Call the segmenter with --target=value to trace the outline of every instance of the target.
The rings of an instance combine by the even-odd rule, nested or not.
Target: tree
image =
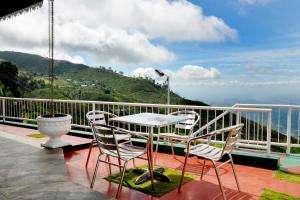
[[[0,96],[4,96],[4,91],[3,93],[4,87],[4,86],[0,81]]]
[[[6,61],[4,61],[0,63],[0,78],[2,85],[3,83],[2,93],[7,94],[11,93],[13,96],[18,97],[20,96],[20,94],[17,76],[18,76],[18,67],[10,62]]]

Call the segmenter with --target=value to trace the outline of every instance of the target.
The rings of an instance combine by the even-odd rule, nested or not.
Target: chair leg
[[[94,184],[98,169],[100,160],[100,156],[102,155],[99,154],[95,168],[92,180],[90,187],[91,188],[93,188]]]
[[[134,168],[136,168],[135,159],[133,157],[133,164]],[[132,141],[130,137],[130,145],[132,145]]]
[[[239,180],[238,179],[235,168],[232,157],[229,153],[229,156],[231,160],[231,164],[234,175],[236,182],[238,190],[239,191],[241,191],[240,188]]]
[[[220,175],[217,168],[216,163],[213,161],[212,161],[214,166],[218,181],[219,182],[219,186],[223,196],[223,199],[226,200],[227,199],[224,191],[220,177]]]
[[[182,175],[181,176],[179,185],[178,189],[178,193],[182,192],[181,191],[181,188],[183,181],[185,171],[186,167],[186,166],[188,159],[189,154],[187,152],[186,154],[183,167],[182,171]]]
[[[201,173],[200,180],[204,179],[203,178],[204,171],[206,160],[205,158],[204,161]]]
[[[94,140],[93,139],[90,145],[88,154],[85,166],[87,168],[90,156],[92,148],[94,144]]]
[[[116,196],[117,200],[121,191],[123,182],[126,169],[127,165],[127,161],[125,161],[123,168],[121,179],[119,184]]]
[[[174,160],[175,158],[174,145],[172,138],[170,140],[171,145],[171,149]]]
[[[112,173],[110,161],[110,158],[107,154],[107,157],[106,157],[109,163],[109,166],[110,176]]]
[[[118,157],[118,162],[119,166],[122,166],[121,165],[121,159],[119,158]],[[119,168],[121,174],[122,172],[121,167],[120,167]]]

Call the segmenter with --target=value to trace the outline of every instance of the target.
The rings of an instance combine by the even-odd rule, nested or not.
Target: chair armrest
[[[204,135],[192,137],[193,138],[188,139],[188,146],[190,146],[190,143],[194,141],[199,139],[203,139],[207,138],[208,140],[209,141],[212,136],[216,135],[215,131]]]
[[[230,130],[239,128],[243,127],[244,124],[239,124],[237,125],[231,126],[224,128],[216,130],[210,133],[204,135],[198,136],[193,137],[188,140],[188,148],[190,145],[190,143],[196,140],[204,138],[208,138],[208,140],[212,139],[210,138],[219,134],[220,134],[230,131]]]

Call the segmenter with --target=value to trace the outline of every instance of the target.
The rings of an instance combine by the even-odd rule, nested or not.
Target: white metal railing
[[[275,128],[272,125],[272,108],[264,107],[256,107],[253,104],[248,106],[239,104],[232,107],[193,106],[181,105],[150,104],[138,103],[111,102],[95,101],[66,100],[54,100],[54,108],[57,113],[63,113],[73,115],[72,124],[72,130],[85,130],[89,129],[88,123],[84,115],[89,111],[94,110],[101,110],[113,113],[120,116],[144,112],[160,113],[165,114],[180,110],[192,110],[197,112],[200,117],[196,130],[198,130],[198,134],[202,134],[228,126],[240,123],[244,123],[243,133],[238,144],[240,148],[262,150],[271,153],[271,145],[280,147],[288,145],[289,140],[277,142],[272,141]],[[0,97],[0,116],[3,122],[10,123],[36,124],[36,117],[39,115],[48,114],[50,106],[50,100],[46,99],[16,98]],[[216,143],[223,144],[227,135],[213,138],[212,142]],[[143,131],[144,127],[134,126],[130,130]],[[299,142],[292,145],[294,147],[300,147]]]
[[[272,109],[272,126],[273,132],[271,140],[271,145],[285,148],[286,154],[295,153],[300,153],[296,151],[293,152],[293,148],[300,148],[300,106],[296,105],[292,105],[270,104],[236,104],[235,107],[260,108],[267,108]]]
[[[239,106],[233,105],[230,110],[227,110],[220,114],[196,131],[194,134],[198,134],[202,132],[206,129],[214,125],[214,130],[218,129],[221,127],[216,128],[216,124],[222,124],[222,129],[224,126],[224,117],[228,115],[230,120],[229,124],[230,126],[242,123],[246,126],[243,129],[243,133],[241,137],[238,141],[237,146],[243,148],[247,148],[259,150],[266,150],[269,155],[271,152],[271,136],[272,130],[271,126],[272,122],[272,109],[258,109],[256,108],[252,109],[246,108],[245,110],[238,107]],[[224,144],[224,135],[222,135],[221,141],[216,138],[211,143],[215,143]],[[251,116],[255,116],[252,120]]]

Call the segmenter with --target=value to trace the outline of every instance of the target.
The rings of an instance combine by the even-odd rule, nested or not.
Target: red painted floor
[[[12,126],[6,125],[2,125],[1,123],[0,127],[0,131],[18,136],[26,139],[38,144],[46,142],[48,139],[47,137],[43,138],[36,138],[30,137],[27,135],[35,134],[39,134],[39,131],[35,129],[31,129],[27,128]],[[75,146],[83,144],[90,143],[91,140],[89,139],[78,137],[73,136],[69,135],[65,135],[61,138],[71,144],[73,146]]]
[[[220,169],[222,182],[225,187],[226,194],[228,198],[233,200],[238,199],[258,199],[261,193],[264,188],[269,188],[275,191],[281,192],[300,197],[300,185],[273,179],[274,171],[252,167],[236,165],[237,173],[239,178],[242,191],[238,193],[230,165],[226,165]],[[191,200],[198,199],[213,200],[222,199],[222,197],[214,170],[211,165],[205,168],[203,182],[198,179],[190,182],[184,185],[180,194],[175,190],[159,198],[156,198],[128,188],[123,187],[121,194],[120,199],[143,200],[155,199],[166,200]],[[94,147],[89,163],[88,168],[85,168],[85,163],[88,151],[88,149],[73,151],[65,153],[66,167],[71,180],[84,186],[89,187],[98,153],[98,149]],[[98,191],[114,198],[115,196],[117,188],[117,184],[106,181],[102,178],[109,174],[108,168],[105,164],[101,164],[98,173],[94,188],[94,190]],[[44,142],[47,138],[38,139],[27,137],[28,134],[38,133],[38,130],[17,127],[4,125],[0,125],[0,131],[20,137],[38,143]],[[183,157],[177,156],[175,160],[171,155],[159,153],[158,158],[158,165],[181,170],[182,166]],[[190,159],[186,170],[200,176],[201,170],[201,161],[194,159]],[[64,139],[75,145],[90,142],[89,139],[80,138],[72,136],[64,136]],[[142,165],[147,163],[143,160],[136,160],[136,165]],[[114,172],[118,172],[118,169],[113,167]],[[130,163],[129,167],[133,167],[132,163]]]
[[[272,186],[276,187],[278,184],[272,180],[275,171],[245,166],[236,165],[237,171],[239,178],[242,192],[238,192],[230,165],[226,165],[220,171],[222,180],[228,199],[258,199],[263,188],[268,188]],[[169,193],[159,198],[153,197],[131,189],[123,187],[120,199],[130,199],[134,200],[149,199],[155,199],[168,200],[166,199],[179,200],[206,199],[222,199],[220,190],[214,170],[211,166],[205,168],[203,181],[197,180],[189,182],[182,187],[182,191],[179,195],[176,190]],[[98,151],[95,147],[92,152],[91,158],[87,169],[84,167],[88,150],[84,150],[69,152],[65,154],[65,158],[67,167],[71,180],[88,187],[92,177]],[[102,178],[109,175],[108,167],[104,164],[101,164],[99,170],[95,184],[94,189],[95,190],[110,196],[114,198],[117,188],[117,184],[111,183]],[[181,170],[182,166],[183,157],[177,156],[175,160],[171,155],[159,153],[158,160],[158,165]],[[201,161],[194,159],[190,159],[187,170],[197,175],[200,175],[201,169]],[[142,165],[146,163],[144,160],[139,160],[136,165]],[[117,172],[119,170],[115,167],[113,171]],[[133,167],[132,163],[129,167]],[[300,187],[297,185],[299,191]]]
[[[300,167],[298,166],[299,167],[294,167],[288,168],[288,172],[296,174],[300,174]],[[300,163],[299,164],[300,166]]]

